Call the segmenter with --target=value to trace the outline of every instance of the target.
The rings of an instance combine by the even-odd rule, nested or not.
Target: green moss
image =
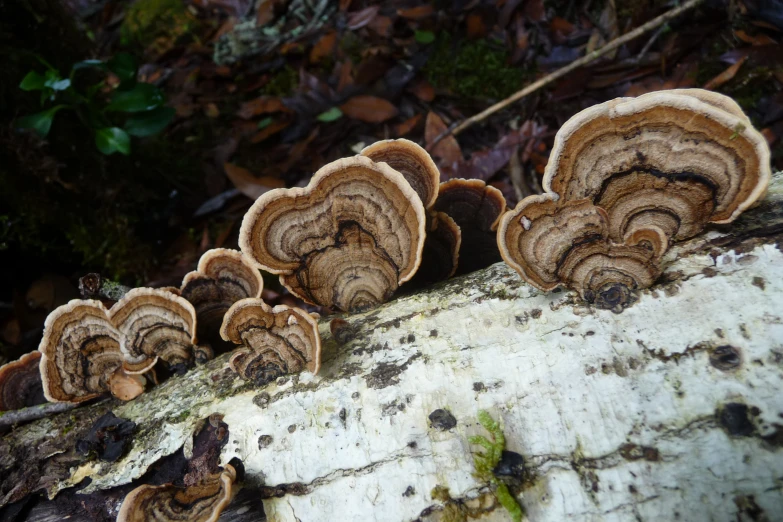
[[[468,439],[471,443],[481,446],[486,451],[474,454],[475,475],[478,479],[488,482],[495,487],[495,495],[499,502],[509,513],[514,522],[519,522],[523,519],[524,513],[522,508],[508,489],[505,483],[501,482],[494,474],[494,469],[500,461],[505,444],[505,439],[502,428],[499,423],[494,420],[488,412],[481,410],[478,415],[479,423],[491,434],[489,439],[483,436],[473,436]]]
[[[194,28],[197,22],[188,12],[185,3],[181,0],[137,0],[131,4],[126,11],[121,30],[122,43],[126,45],[136,43],[145,48],[155,43],[174,42],[180,37],[191,32]]]
[[[278,97],[291,95],[298,86],[298,72],[289,65],[286,65],[272,76],[269,82],[261,88],[261,93],[265,95]]]
[[[461,41],[454,45],[451,35],[444,33],[439,36],[434,49],[424,69],[427,78],[435,88],[449,90],[461,97],[487,99],[499,99],[507,97],[522,88],[526,78],[530,77],[533,71],[508,65],[509,55],[505,48],[486,39],[473,41]]]

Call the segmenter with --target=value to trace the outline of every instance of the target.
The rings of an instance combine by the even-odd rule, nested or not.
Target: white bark
[[[619,314],[584,305],[570,292],[542,293],[526,285],[503,264],[393,302],[371,312],[347,318],[357,334],[341,347],[331,338],[326,320],[320,325],[326,352],[320,376],[304,374],[256,390],[225,372],[225,357],[114,410],[115,415],[136,421],[143,428],[130,454],[116,464],[88,465],[72,470],[71,478],[49,488],[51,494],[91,476],[87,492],[123,484],[139,476],[156,460],[187,443],[197,420],[215,412],[223,413],[231,435],[222,460],[243,459],[249,485],[276,488],[289,494],[263,501],[269,521],[412,521],[425,512],[436,519],[442,502],[431,497],[434,486],[448,487],[452,497],[463,501],[488,491],[474,476],[470,435],[483,433],[475,418],[481,408],[503,421],[508,449],[524,455],[531,476],[517,497],[531,520],[746,520],[755,509],[756,520],[783,520],[783,254],[776,243],[781,233],[781,180],[779,175],[763,208],[750,212],[743,222],[676,247],[660,285],[642,293],[637,303]],[[445,432],[429,425],[428,415],[437,408],[449,409],[458,424]],[[727,346],[739,353],[739,366],[718,364],[714,349]],[[501,506],[481,520],[510,520]],[[732,422],[722,412],[731,403],[730,411],[743,413]]]

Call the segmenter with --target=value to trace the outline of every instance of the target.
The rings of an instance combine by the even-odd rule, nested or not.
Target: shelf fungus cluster
[[[8,411],[36,405],[46,402],[43,392],[39,368],[41,353],[36,350],[23,356],[19,359],[8,363],[0,367],[0,411]]]
[[[219,333],[224,315],[235,302],[245,298],[259,298],[263,289],[263,280],[259,271],[239,251],[219,248],[207,251],[201,256],[196,270],[187,274],[184,278],[178,293],[194,306],[197,318],[197,332],[199,340],[208,342],[214,349],[221,344]]]
[[[358,156],[337,160],[321,168],[305,188],[277,189],[262,195],[245,215],[240,232],[240,249],[257,267],[279,275],[281,283],[295,295],[312,304],[353,312],[369,309],[390,299],[400,285],[412,279],[419,269],[426,273],[421,279],[426,282],[443,279],[454,274],[457,268],[462,234],[454,216],[438,209],[440,173],[429,154],[415,143],[402,139],[378,142],[364,149]]]
[[[222,470],[204,478],[200,483],[184,487],[168,484],[156,486],[142,485],[132,491],[125,497],[118,514],[117,522],[171,521],[196,522],[216,522],[223,510],[229,505],[235,492],[234,483],[238,476],[232,465],[226,464]]]
[[[260,299],[249,298],[236,302],[226,314],[220,332],[223,339],[242,346],[234,350],[228,365],[243,378],[259,384],[265,384],[282,375],[306,370],[314,374],[319,371],[321,355],[321,346],[317,320],[304,310],[281,305],[272,308]]]
[[[502,218],[497,237],[503,259],[531,284],[545,291],[563,285],[578,291],[585,300],[619,312],[632,301],[634,290],[650,287],[662,271],[662,258],[672,243],[698,235],[708,223],[730,223],[764,194],[770,177],[769,150],[764,137],[754,129],[737,104],[723,95],[697,89],[654,92],[635,98],[621,98],[591,107],[572,117],[558,132],[544,178],[545,194],[527,197]]]
[[[43,337],[40,344],[40,371],[45,399],[54,402],[82,402],[108,392],[123,400],[130,400],[143,392],[146,381],[144,374],[150,372],[159,360],[172,370],[185,369],[199,356],[200,350],[196,345],[196,311],[188,301],[166,290],[139,288],[130,291],[108,310],[97,300],[74,300],[54,310],[46,319]]]

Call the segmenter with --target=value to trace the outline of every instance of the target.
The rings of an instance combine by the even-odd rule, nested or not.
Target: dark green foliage
[[[120,53],[106,62],[95,60],[80,61],[72,66],[68,79],[61,77],[59,71],[44,60],[38,59],[46,68],[45,72],[30,71],[19,84],[19,88],[25,91],[41,91],[40,103],[44,105],[55,104],[39,112],[17,118],[16,127],[32,129],[41,137],[46,137],[49,133],[56,114],[63,109],[75,111],[83,123],[94,132],[95,145],[101,153],[108,155],[118,152],[125,155],[130,153],[130,136],[149,136],[162,131],[174,117],[174,110],[164,106],[165,99],[161,90],[152,84],[136,81],[137,68],[133,57],[125,53]],[[115,74],[120,81],[116,89],[106,93],[107,87],[103,80],[79,90],[75,85],[75,77],[79,71],[92,68]],[[117,123],[124,120],[124,129]]]

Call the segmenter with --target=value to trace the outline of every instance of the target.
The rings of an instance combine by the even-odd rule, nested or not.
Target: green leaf
[[[132,89],[125,91],[114,91],[111,101],[106,110],[110,111],[133,112],[139,112],[151,110],[160,106],[163,104],[163,93],[155,86],[148,83],[137,83]]]
[[[112,154],[115,152],[119,152],[127,156],[130,152],[130,138],[125,131],[117,127],[105,128],[96,130],[95,141],[96,145],[100,152],[106,155]]]
[[[343,116],[342,111],[337,107],[332,107],[332,108],[324,112],[317,116],[317,120],[323,122],[330,122],[335,121]]]
[[[23,79],[21,83],[19,84],[19,88],[25,91],[43,90],[45,86],[46,78],[42,75],[34,71],[30,71]]]
[[[267,127],[274,121],[272,117],[267,117],[258,122],[258,126],[256,127],[260,130],[263,129]]]
[[[163,106],[152,110],[135,114],[128,118],[125,125],[125,129],[128,134],[139,137],[151,136],[160,132],[173,120],[176,111],[172,108]]]
[[[415,33],[415,39],[418,43],[425,44],[429,44],[435,41],[436,38],[434,33],[431,31],[421,31],[417,30]]]
[[[46,137],[50,130],[55,114],[61,109],[67,107],[66,105],[58,105],[44,111],[22,117],[17,120],[17,126],[20,128],[32,129],[41,137]]]
[[[108,68],[119,78],[121,82],[126,82],[135,80],[137,71],[136,61],[132,55],[128,53],[118,53],[107,62]]]

